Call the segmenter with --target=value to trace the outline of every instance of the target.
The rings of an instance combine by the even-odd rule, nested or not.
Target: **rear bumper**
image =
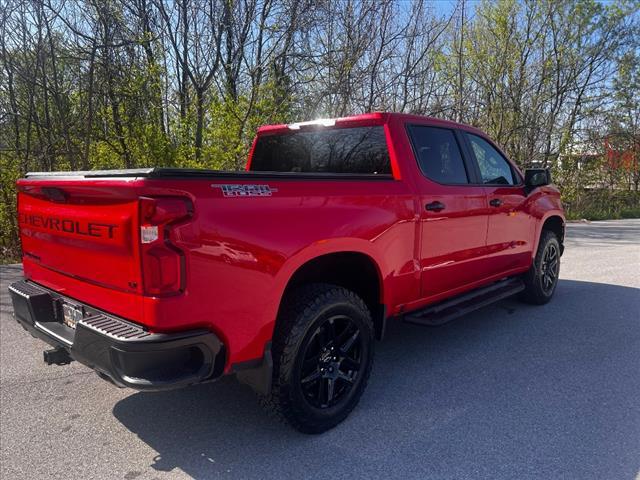
[[[222,375],[225,361],[225,348],[219,338],[209,330],[194,330],[171,334],[151,333],[141,326],[81,304],[85,317],[77,321],[76,328],[72,328],[62,323],[62,303],[68,301],[78,303],[32,282],[20,281],[9,286],[16,320],[34,336],[57,348],[64,348],[73,359],[95,370],[119,386],[143,390],[166,390],[215,379]]]

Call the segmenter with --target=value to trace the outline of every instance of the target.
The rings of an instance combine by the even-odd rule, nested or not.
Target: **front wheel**
[[[525,288],[521,295],[521,299],[528,303],[542,305],[550,301],[555,291],[559,276],[561,249],[557,236],[553,232],[548,230],[544,230],[541,235],[540,241],[534,262],[529,270],[523,277]]]
[[[262,402],[279,417],[285,420],[298,430],[305,433],[320,433],[332,428],[345,419],[358,402],[367,383],[373,362],[373,327],[370,312],[362,300],[354,293],[341,287],[325,284],[313,284],[298,289],[288,296],[280,316],[273,341],[274,366],[272,391]]]

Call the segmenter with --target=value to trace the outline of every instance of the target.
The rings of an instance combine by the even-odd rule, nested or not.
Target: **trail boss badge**
[[[276,188],[272,188],[268,185],[238,184],[212,184],[211,188],[221,188],[224,197],[260,197],[273,196],[271,195],[279,190]]]

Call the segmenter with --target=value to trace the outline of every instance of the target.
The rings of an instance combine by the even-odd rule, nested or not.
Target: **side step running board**
[[[417,311],[407,314],[402,318],[406,322],[430,326],[438,326],[478,309],[522,291],[525,287],[521,279],[517,278],[512,278],[499,281],[490,285],[468,292]]]

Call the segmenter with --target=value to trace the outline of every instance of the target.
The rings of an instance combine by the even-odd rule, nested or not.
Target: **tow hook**
[[[46,350],[43,353],[44,362],[48,365],[53,365],[51,364],[60,365],[65,365],[70,364],[73,360],[66,349],[62,347],[57,347],[57,348]]]

